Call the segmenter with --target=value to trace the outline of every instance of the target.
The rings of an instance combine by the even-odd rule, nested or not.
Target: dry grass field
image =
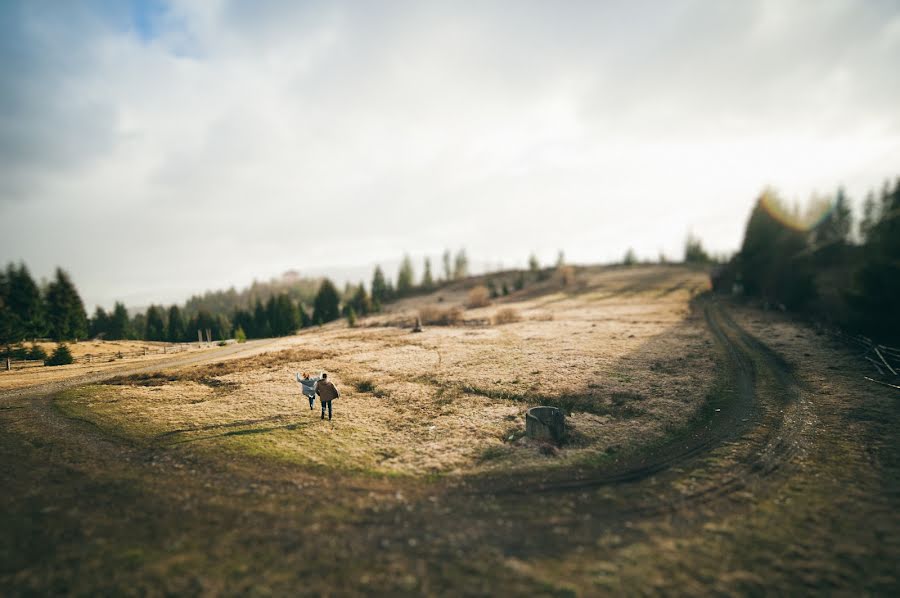
[[[645,266],[629,268],[575,268],[474,308],[469,291],[486,280],[461,281],[430,295],[406,299],[351,329],[342,321],[287,337],[123,363],[101,370],[85,363],[65,367],[52,380],[17,371],[0,393],[0,530],[0,593],[11,596],[40,594],[317,595],[576,595],[835,594],[897,595],[900,552],[900,422],[894,389],[865,381],[859,356],[821,332],[788,317],[709,295],[705,273],[677,266]],[[523,438],[525,409],[539,404],[560,406],[568,415],[569,437],[559,446]],[[294,379],[295,372],[327,370],[342,392],[331,422],[310,409]],[[443,325],[412,326],[424,313]]]
[[[87,340],[67,344],[75,362],[69,365],[49,367],[39,362],[20,362],[10,371],[0,370],[0,390],[21,388],[43,383],[57,382],[91,373],[99,374],[109,372],[139,363],[151,363],[166,359],[172,355],[216,349],[215,345],[209,346],[205,343],[182,343],[176,344],[129,340],[115,341]],[[49,356],[58,344],[50,342],[27,343],[27,345],[40,345]]]
[[[170,374],[126,377],[70,392],[61,408],[149,444],[197,443],[213,450],[246,451],[305,465],[396,475],[437,475],[487,469],[569,465],[576,462],[595,461],[657,441],[688,423],[705,399],[699,390],[712,384],[715,362],[703,319],[690,312],[689,302],[707,284],[704,273],[665,268],[582,272],[577,288],[563,288],[531,298],[510,297],[499,304],[466,310],[459,326],[430,326],[417,335],[402,325],[437,297],[424,297],[402,303],[390,312],[351,330],[341,323],[302,333],[253,358],[181,370]],[[523,438],[525,408],[540,404],[559,406],[569,412],[570,441],[548,459],[546,447]],[[323,422],[300,395],[294,372],[318,372],[326,369],[342,391],[334,420]],[[493,326],[495,314],[515,309],[521,320]]]

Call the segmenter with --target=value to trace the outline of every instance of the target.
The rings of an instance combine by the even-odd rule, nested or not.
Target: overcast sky
[[[419,269],[421,256],[464,246],[475,264],[523,265],[531,251],[549,262],[561,248],[572,263],[619,260],[629,246],[642,257],[680,256],[685,236],[693,230],[713,252],[736,250],[753,200],[766,184],[795,201],[845,185],[854,200],[900,173],[900,1],[882,1],[448,2],[243,2],[186,0],[170,2],[0,2],[0,260],[25,260],[36,277],[49,277],[57,264],[70,271],[89,308],[121,299],[132,305],[182,300],[193,292],[248,283],[294,268],[306,273],[333,272],[338,280],[411,253]]]

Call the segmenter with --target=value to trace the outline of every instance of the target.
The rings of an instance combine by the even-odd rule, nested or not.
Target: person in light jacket
[[[322,408],[322,412],[321,419],[324,419],[325,415],[326,405],[328,410],[328,419],[332,420],[332,401],[340,397],[339,392],[334,384],[327,379],[328,377],[326,372],[322,372],[321,378],[315,385],[315,392],[319,395]]]
[[[320,377],[310,377],[307,372],[302,375],[298,372],[296,375],[297,382],[301,385],[301,392],[308,398],[311,411],[314,407],[314,402],[316,393],[315,389],[315,385],[320,379]]]

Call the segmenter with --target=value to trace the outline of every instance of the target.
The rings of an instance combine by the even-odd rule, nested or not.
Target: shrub
[[[347,320],[348,326],[352,328],[356,326],[357,320],[356,313],[352,306],[347,311]]]
[[[237,343],[242,343],[246,342],[247,338],[246,334],[242,327],[238,326],[235,332],[235,338]]]
[[[493,322],[495,325],[499,325],[517,322],[521,320],[521,316],[518,310],[508,307],[499,310],[493,317]]]
[[[466,305],[470,308],[475,308],[484,307],[491,304],[491,297],[489,289],[484,286],[478,286],[471,289],[468,294]]]
[[[45,361],[45,365],[51,366],[66,365],[74,362],[72,355],[66,344],[59,344],[54,351],[48,360]]]
[[[462,310],[459,306],[443,307],[435,305],[429,305],[421,308],[418,313],[422,324],[429,325],[454,325],[462,322]]]
[[[37,361],[46,360],[48,356],[45,350],[39,345],[32,345],[28,353],[28,359]]]

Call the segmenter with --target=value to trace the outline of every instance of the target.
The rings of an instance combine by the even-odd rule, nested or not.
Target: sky
[[[194,293],[271,278],[287,270],[359,281],[377,262],[392,270],[405,252],[420,266],[422,258],[465,247],[475,268],[523,266],[531,252],[547,263],[562,249],[570,263],[616,262],[630,246],[641,258],[680,258],[687,233],[699,235],[708,251],[735,252],[754,199],[769,185],[789,201],[802,202],[844,186],[855,203],[900,171],[900,2],[834,0],[478,2],[122,1],[0,2],[0,260],[25,262],[37,278],[50,277],[58,265],[70,272],[89,309],[121,299],[131,306],[182,301]]]

